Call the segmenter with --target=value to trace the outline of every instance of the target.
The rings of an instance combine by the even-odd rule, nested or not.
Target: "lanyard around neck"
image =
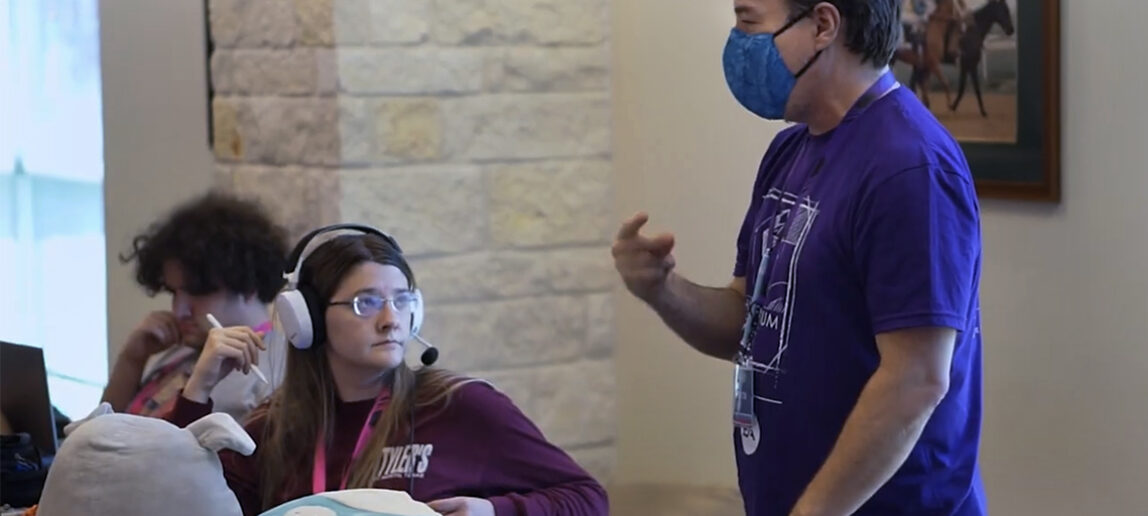
[[[350,468],[362,452],[370,438],[376,419],[381,412],[383,403],[390,398],[390,388],[383,388],[379,393],[361,429],[353,452],[344,469],[339,490],[346,489]],[[324,434],[321,428],[314,453],[312,481],[313,495],[326,492],[327,469],[326,464],[326,448]]]
[[[251,328],[255,333],[264,334],[269,333],[273,328],[273,322],[269,320]]]
[[[788,220],[785,228],[776,226],[777,219],[782,210],[784,200],[780,195],[771,220],[774,226],[766,232],[762,242],[761,256],[754,279],[752,291],[747,299],[746,315],[742,328],[742,336],[739,343],[737,360],[741,362],[748,362],[752,357],[752,345],[755,334],[755,326],[754,321],[757,317],[758,306],[770,263],[770,258],[774,246],[774,242],[788,226]],[[900,87],[892,72],[885,72],[855,103],[846,116],[847,119],[860,113],[879,100]],[[800,161],[808,150],[804,144],[798,149],[793,165]],[[785,190],[793,172],[792,164],[790,170],[780,183],[782,189]]]

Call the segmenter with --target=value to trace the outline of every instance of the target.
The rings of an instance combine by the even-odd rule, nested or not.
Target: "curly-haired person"
[[[288,249],[288,234],[257,203],[213,190],[185,203],[133,239],[130,253],[120,258],[123,263],[135,262],[135,280],[151,297],[162,292],[171,296],[171,309],[145,315],[122,346],[102,398],[117,411],[162,418],[172,408],[193,369],[211,327],[209,313],[224,327],[243,326],[260,335],[271,330],[269,305],[283,284],[282,274]],[[254,373],[229,375],[213,392],[214,408],[243,421],[249,411],[265,399],[277,385],[285,359],[281,351],[270,348],[258,356],[258,367],[269,383]]]

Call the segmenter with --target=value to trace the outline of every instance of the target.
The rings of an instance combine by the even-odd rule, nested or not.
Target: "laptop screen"
[[[16,433],[27,433],[42,453],[50,456],[55,454],[58,443],[52,407],[49,394],[43,351],[39,348],[0,341],[0,411]]]

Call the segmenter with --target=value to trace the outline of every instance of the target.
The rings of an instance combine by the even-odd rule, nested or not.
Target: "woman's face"
[[[408,281],[399,268],[370,261],[355,266],[343,279],[331,299],[326,312],[329,357],[356,368],[386,371],[398,366],[403,360],[405,342],[409,337],[414,302]]]

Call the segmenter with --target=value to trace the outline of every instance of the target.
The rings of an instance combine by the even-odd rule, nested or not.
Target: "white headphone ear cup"
[[[414,292],[415,298],[415,302],[412,313],[411,335],[418,335],[423,324],[424,314],[424,307],[423,298],[420,290],[416,289]]]
[[[285,336],[292,346],[299,349],[306,349],[311,347],[313,339],[313,328],[310,313],[306,302],[302,293],[297,290],[287,290],[278,294],[275,299],[274,306]]]

